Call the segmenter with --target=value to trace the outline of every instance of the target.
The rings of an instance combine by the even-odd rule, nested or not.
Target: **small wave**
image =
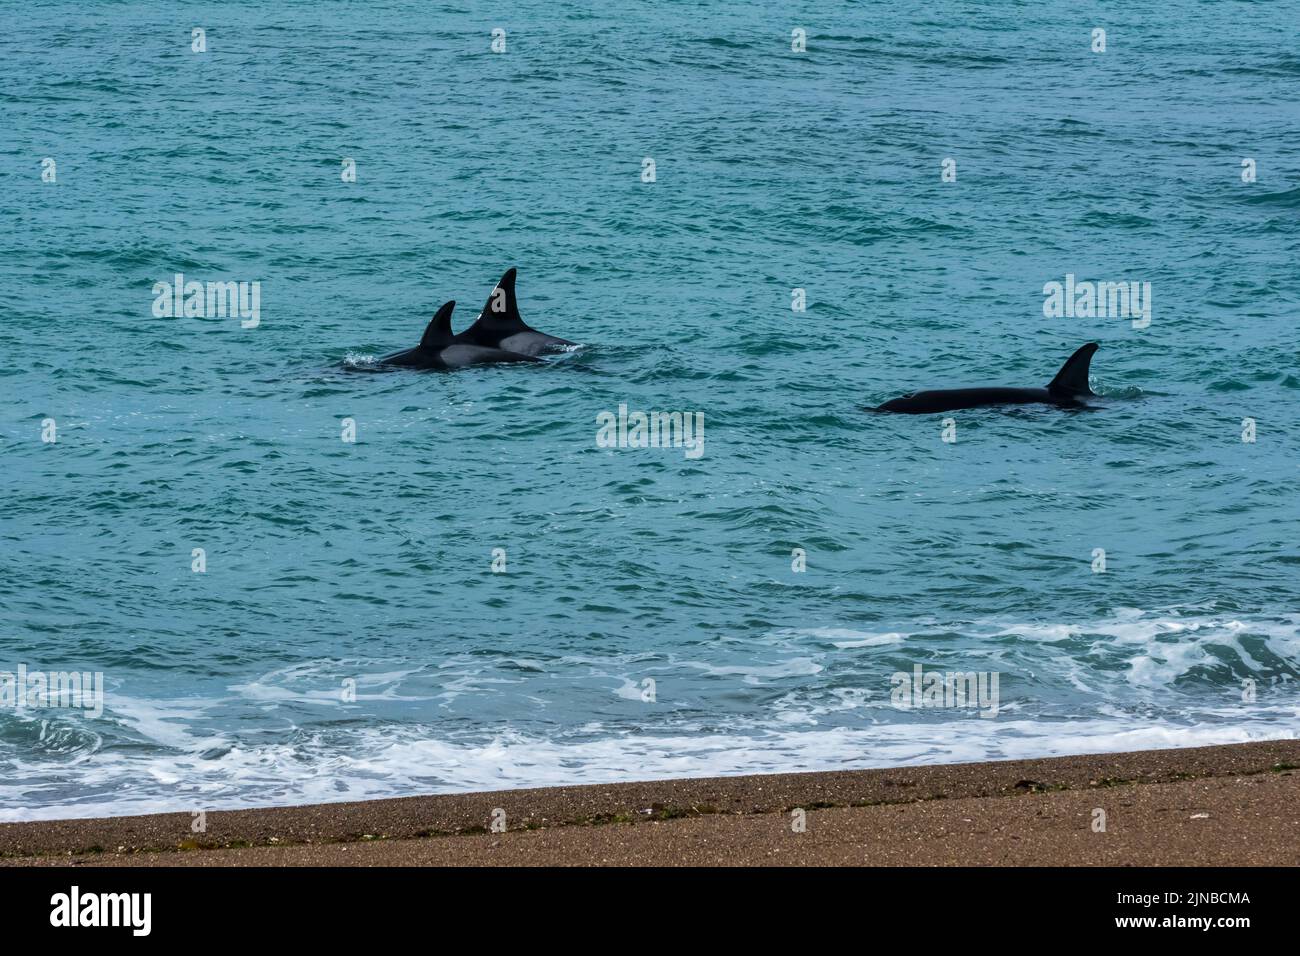
[[[1251,205],[1257,205],[1278,206],[1286,208],[1300,208],[1300,187],[1289,190],[1262,194],[1252,192],[1244,197],[1242,201]]]
[[[699,44],[712,47],[736,50],[745,50],[753,48],[754,44],[749,42],[732,40],[721,37],[706,37],[702,38],[691,38],[688,42]]]

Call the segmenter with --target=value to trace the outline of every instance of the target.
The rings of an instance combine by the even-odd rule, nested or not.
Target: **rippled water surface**
[[[162,3],[32,3],[10,9],[0,49],[0,237],[1,669],[102,671],[107,693],[98,720],[67,709],[0,708],[0,816],[8,819],[270,804],[607,780],[1017,757],[1296,736],[1300,704],[1297,297],[1300,280],[1300,57],[1293,41],[1300,5],[1173,2],[1142,11],[1073,3],[931,4],[887,4],[562,4],[206,4],[199,14]],[[511,264],[527,321],[583,345],[540,366],[362,376],[374,357],[414,344],[437,304],[454,297],[463,329]],[[1091,414],[1042,407],[956,412],[956,443],[941,440],[942,416],[875,416],[862,409],[916,388],[980,384],[1042,386],[1082,342],[1097,341]],[[153,284],[175,275],[261,282],[261,321],[153,317]],[[597,447],[596,415],[619,408],[705,413],[705,453]],[[1043,285],[1065,278],[1152,283],[1152,321],[1043,317]],[[890,677],[923,669],[998,672],[1000,712],[893,707]],[[191,52],[193,26],[207,30],[207,53]],[[807,53],[790,52],[792,29],[807,30]],[[490,51],[492,28],[506,29],[506,53]],[[1089,50],[1096,26],[1107,29],[1106,53]]]

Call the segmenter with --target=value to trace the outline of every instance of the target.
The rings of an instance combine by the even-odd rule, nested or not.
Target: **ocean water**
[[[0,48],[0,348],[0,670],[102,672],[104,711],[0,706],[0,819],[267,805],[552,784],[1040,756],[1297,736],[1300,719],[1300,464],[1298,3],[1174,2],[1144,10],[1053,0],[1043,3],[529,3],[509,4],[26,3],[7,6]],[[436,306],[454,297],[463,329],[511,265],[526,321],[582,345],[539,366],[361,375],[376,357],[414,344]],[[946,442],[942,416],[884,416],[863,409],[918,387],[1045,384],[1075,347],[1096,340],[1094,413],[1032,407],[957,412]],[[223,317],[155,317],[153,288],[173,277],[260,282],[260,325]],[[597,416],[620,408],[704,414],[704,451],[600,447]],[[1150,283],[1151,318],[1044,316],[1044,284],[1065,279]],[[917,668],[998,675],[997,716],[972,707],[898,708],[891,676]]]

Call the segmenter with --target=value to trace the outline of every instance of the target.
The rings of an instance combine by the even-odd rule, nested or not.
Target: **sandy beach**
[[[1300,740],[1287,740],[1209,747],[938,766],[676,780],[419,797],[293,807],[207,812],[204,832],[192,831],[192,813],[0,824],[0,862],[6,865],[177,866],[798,865],[1191,865],[1300,865]]]

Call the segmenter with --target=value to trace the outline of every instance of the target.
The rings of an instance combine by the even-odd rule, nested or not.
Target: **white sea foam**
[[[1199,746],[1294,737],[1300,715],[1293,709],[1281,724],[1136,726],[1130,721],[1103,719],[1049,723],[1034,721],[969,721],[884,725],[867,729],[804,729],[745,734],[634,736],[617,733],[574,743],[507,732],[481,744],[457,743],[419,734],[371,728],[349,737],[345,751],[315,738],[300,746],[278,744],[252,749],[234,748],[218,760],[200,761],[193,755],[130,763],[137,784],[131,791],[78,801],[0,810],[0,819],[7,821],[344,801],[423,793],[459,792],[686,777],[864,768]],[[128,761],[117,755],[85,769],[87,790],[122,776]],[[140,780],[141,771],[160,786],[149,787]]]
[[[1125,608],[1098,620],[1074,622],[920,622],[909,627],[776,629],[751,642],[724,638],[715,646],[669,652],[582,653],[549,659],[461,654],[414,666],[408,661],[316,660],[278,669],[189,698],[141,699],[111,692],[102,724],[60,731],[59,719],[30,714],[22,721],[48,720],[40,739],[63,741],[42,757],[11,751],[0,784],[0,820],[16,820],[350,800],[402,795],[645,779],[986,760],[1291,738],[1300,735],[1300,697],[1286,667],[1300,655],[1300,616],[1254,620],[1187,609],[1148,613]],[[955,716],[951,712],[901,713],[890,704],[888,673],[910,658],[936,668],[1003,669],[1001,716],[994,722]],[[336,720],[322,705],[338,702],[340,677],[355,674],[358,700],[384,705],[382,712],[340,709]],[[1246,704],[1224,658],[1236,674],[1261,674],[1258,700]],[[656,679],[656,703],[641,699],[646,676]]]
[[[396,685],[420,670],[416,668],[374,673],[366,673],[356,664],[311,664],[297,665],[272,672],[252,681],[231,686],[230,690],[250,700],[268,702],[292,702],[334,705],[340,703],[346,678],[355,681],[353,700],[357,702],[385,700],[392,701],[411,701],[432,699],[427,696],[402,695],[397,692]],[[384,688],[380,693],[366,693],[367,688]],[[302,687],[304,683],[315,686]]]

